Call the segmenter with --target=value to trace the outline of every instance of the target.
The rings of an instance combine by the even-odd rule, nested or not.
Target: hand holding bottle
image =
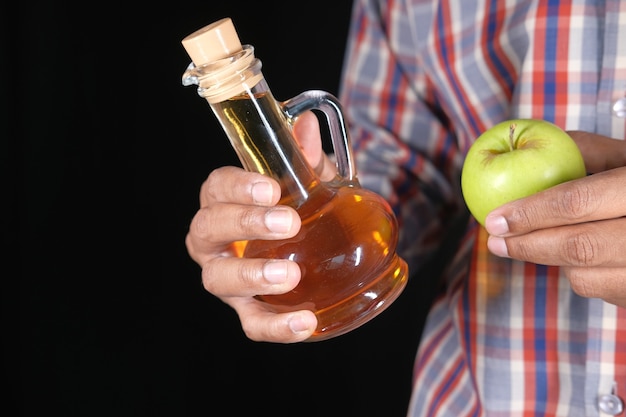
[[[241,44],[231,20],[225,17],[188,35],[182,42],[192,61],[183,75],[183,85],[198,85],[198,94],[206,99],[229,139],[245,169],[273,178],[280,187],[280,200],[275,200],[274,185],[258,177],[245,190],[250,192],[239,203],[281,204],[296,210],[301,221],[293,221],[293,212],[282,208],[273,208],[265,213],[261,236],[248,230],[249,236],[240,242],[237,254],[250,259],[273,259],[277,261],[263,264],[263,279],[285,277],[295,261],[300,268],[298,288],[278,294],[258,293],[254,296],[278,314],[310,310],[316,315],[317,327],[308,340],[317,341],[335,337],[355,329],[380,314],[400,295],[407,283],[408,268],[406,263],[395,251],[398,240],[398,225],[392,209],[382,197],[361,187],[357,178],[349,136],[340,103],[332,94],[319,90],[309,90],[285,101],[275,100],[261,71],[261,62],[254,54],[254,46]],[[314,163],[309,162],[295,136],[294,124],[305,112],[318,109],[326,118],[335,155],[336,175],[326,182],[314,168],[323,160],[321,150],[311,156]],[[196,230],[202,235],[225,227],[213,225],[197,215]],[[236,214],[234,219],[239,219],[239,228],[254,223],[255,211]],[[213,178],[209,180],[207,202],[211,205],[214,187],[223,187],[225,182]],[[236,193],[241,184],[227,182]],[[273,239],[264,239],[262,235],[268,231]],[[267,193],[263,199],[259,191],[260,186]],[[317,125],[315,143],[320,144]],[[220,199],[215,204],[225,204]]]
[[[200,192],[200,208],[192,220],[186,239],[186,245],[190,256],[202,267],[202,279],[205,289],[235,309],[241,321],[242,327],[247,337],[253,340],[286,343],[302,341],[310,337],[317,325],[317,319],[313,312],[306,310],[277,314],[268,310],[266,305],[252,297],[258,294],[280,294],[292,290],[300,282],[300,269],[296,263],[288,260],[250,259],[237,256],[237,241],[252,239],[282,239],[294,236],[300,230],[300,218],[294,208],[276,205],[280,198],[280,186],[272,178],[236,167],[222,167],[212,172],[202,186]],[[306,157],[323,179],[331,179],[335,174],[335,166],[322,151],[318,122],[315,114],[308,112],[301,115],[294,127],[296,135]]]

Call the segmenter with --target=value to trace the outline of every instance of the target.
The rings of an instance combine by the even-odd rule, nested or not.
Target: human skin
[[[259,173],[249,172],[237,167],[221,167],[211,172],[200,188],[200,208],[192,219],[185,243],[190,256],[202,267],[202,281],[205,289],[233,308],[237,313],[246,336],[251,340],[284,343],[300,342],[310,337],[317,325],[316,316],[308,310],[277,314],[268,310],[252,296],[259,294],[279,294],[292,290],[300,281],[300,271],[297,263],[287,260],[244,259],[236,256],[236,246],[233,242],[251,239],[282,239],[294,236],[300,229],[300,219],[294,208],[276,205],[280,198],[280,187],[276,181]],[[305,154],[322,180],[329,180],[335,176],[335,166],[322,151],[317,117],[311,112],[301,115],[293,129]]]
[[[486,228],[490,235],[488,245],[493,254],[538,263],[562,266],[575,292],[586,297],[598,297],[615,304],[626,307],[626,151],[626,142],[583,132],[568,132],[580,146],[588,172],[596,174],[557,186],[529,197],[506,204],[492,211],[487,217]],[[294,236],[300,228],[300,218],[293,208],[276,205],[280,197],[280,189],[277,182],[261,174],[248,172],[236,167],[221,167],[211,172],[200,190],[200,208],[192,219],[186,239],[186,245],[191,258],[201,266],[203,287],[234,309],[237,313],[246,336],[251,340],[284,343],[292,343],[306,340],[318,325],[315,315],[307,310],[278,314],[271,312],[253,297],[257,294],[279,294],[293,289],[301,279],[298,265],[288,260],[249,259],[238,257],[235,242],[250,239],[281,239]],[[305,112],[297,121],[294,131],[305,154],[323,180],[331,179],[335,174],[335,166],[322,151],[318,123],[315,114]]]

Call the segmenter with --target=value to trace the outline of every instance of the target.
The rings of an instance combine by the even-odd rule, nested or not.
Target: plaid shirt
[[[585,130],[620,139],[625,137],[626,121],[612,114],[611,106],[626,95],[626,0],[436,0],[392,1],[355,0],[340,97],[350,122],[361,183],[385,196],[393,206],[401,226],[400,250],[417,280],[439,279],[421,276],[418,269],[440,248],[450,221],[464,209],[460,187],[460,174],[464,156],[475,137],[499,121],[517,117],[547,119],[566,129]],[[626,310],[595,299],[577,297],[557,268],[493,257],[486,249],[486,231],[471,220],[457,252],[444,272],[445,290],[431,310],[416,360],[413,396],[409,416],[451,415],[456,416],[603,416],[598,399],[614,391],[626,399]]]

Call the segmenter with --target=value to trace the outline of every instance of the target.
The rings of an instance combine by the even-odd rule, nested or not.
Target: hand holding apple
[[[626,194],[623,189],[626,182],[626,141],[583,131],[569,131],[569,135],[575,140],[583,156],[588,173],[592,174],[548,189],[503,205],[490,212],[485,221],[485,228],[489,236],[487,245],[490,252],[497,256],[511,258],[536,264],[559,266],[561,271],[570,282],[573,291],[584,297],[601,298],[610,303],[626,308]]]
[[[522,198],[564,182],[586,176],[585,165],[581,153],[573,139],[562,129],[548,121],[532,119],[514,119],[499,123],[481,134],[470,148],[463,166],[461,178],[462,193],[469,210],[479,223],[484,226],[485,218],[490,211],[508,202]]]

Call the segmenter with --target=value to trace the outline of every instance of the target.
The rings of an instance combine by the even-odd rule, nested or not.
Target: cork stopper
[[[185,37],[182,41],[183,46],[193,62],[197,66],[201,66],[215,61],[224,58],[242,50],[242,46],[231,19],[229,18],[223,18],[200,29]]]
[[[263,78],[260,68],[260,61],[254,57],[254,48],[250,45],[242,45],[230,18],[223,18],[200,29],[189,35],[182,40],[183,46],[192,60],[195,68],[189,69],[183,75],[184,80],[196,79],[191,82],[199,86],[198,93],[210,103],[222,102],[238,95],[250,92]],[[189,76],[189,71],[193,72],[193,75]]]

